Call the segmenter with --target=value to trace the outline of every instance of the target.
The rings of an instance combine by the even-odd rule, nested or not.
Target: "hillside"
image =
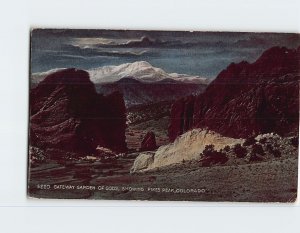
[[[195,95],[202,93],[205,90],[206,86],[205,84],[185,83],[184,82],[167,79],[159,81],[153,82],[142,82],[138,80],[133,77],[125,77],[113,83],[99,84],[96,85],[97,92],[106,95],[116,91],[120,92],[123,94],[126,107],[130,107],[140,105],[150,104],[159,102],[164,101],[174,101],[179,98],[187,96],[192,94]]]
[[[177,136],[193,128],[199,128],[206,127],[225,136],[236,138],[243,138],[264,133],[274,132],[284,136],[298,134],[299,114],[299,86],[300,48],[296,49],[289,49],[282,47],[274,47],[264,52],[253,64],[244,61],[237,64],[232,63],[218,75],[216,79],[208,86],[204,93],[186,98],[180,99],[173,105],[171,112],[171,122],[169,128],[169,137],[172,142]]]

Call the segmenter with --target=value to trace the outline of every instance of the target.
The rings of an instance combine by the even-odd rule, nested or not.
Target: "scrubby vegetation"
[[[263,145],[258,144],[254,144],[252,147],[252,151],[254,154],[258,154],[264,156],[265,154],[264,150],[262,146]]]
[[[228,152],[230,151],[230,147],[228,145],[224,147],[223,150],[223,151]]]
[[[280,150],[274,148],[271,144],[267,144],[266,148],[273,156],[277,158],[280,157],[281,157],[281,153]]]
[[[300,137],[296,136],[290,139],[292,140],[290,140],[291,144],[295,147],[298,148],[299,138]]]
[[[267,142],[267,138],[261,138],[259,141],[260,144],[265,144]]]
[[[252,149],[250,153],[250,154],[249,162],[262,161],[263,159],[262,155],[263,157],[265,154],[265,152],[262,146],[263,145],[257,144],[253,144],[251,149]]]
[[[200,162],[202,166],[210,166],[214,164],[223,164],[227,162],[228,160],[226,153],[222,152],[223,151],[218,151],[214,149],[214,145],[206,145],[205,148],[201,154],[201,157]]]
[[[256,143],[256,141],[255,137],[251,137],[247,138],[243,144],[243,146],[250,146]]]
[[[215,153],[216,152],[214,148],[214,145],[213,145],[209,144],[211,145],[206,145],[205,148],[202,153],[204,157],[206,157],[213,156]]]
[[[240,158],[244,158],[247,154],[247,149],[240,144],[236,144],[233,149],[234,153],[235,153],[236,157]]]
[[[249,161],[250,162],[262,161],[263,159],[263,158],[259,156],[255,153],[252,151],[251,150]]]

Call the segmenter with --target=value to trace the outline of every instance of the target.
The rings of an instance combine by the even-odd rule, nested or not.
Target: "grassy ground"
[[[29,179],[29,195],[33,197],[56,198],[67,198],[75,199],[79,198],[128,200],[132,199],[145,200],[174,200],[197,201],[234,201],[238,202],[242,201],[253,202],[292,202],[296,199],[297,187],[297,169],[298,159],[295,157],[273,159],[269,161],[237,165],[228,165],[208,167],[200,167],[198,162],[187,162],[180,164],[149,172],[137,174],[130,174],[129,170],[137,154],[132,154],[126,158],[120,158],[116,161],[110,162],[106,162],[96,161],[92,162],[84,161],[78,161],[65,165],[59,164],[52,162],[31,169],[31,173]],[[57,185],[74,185],[74,189],[66,189],[71,187],[63,186],[58,187]]]

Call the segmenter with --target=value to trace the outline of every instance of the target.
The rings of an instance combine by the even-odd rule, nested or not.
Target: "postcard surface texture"
[[[70,199],[147,200],[178,201],[284,202],[293,202],[297,199],[298,159],[300,55],[300,34],[285,33],[150,31],[67,29],[33,29],[31,33],[29,135],[28,162],[28,196],[37,198]]]

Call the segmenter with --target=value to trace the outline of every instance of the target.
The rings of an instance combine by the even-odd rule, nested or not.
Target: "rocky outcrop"
[[[142,153],[137,157],[131,170],[135,172],[150,170],[175,164],[181,163],[184,161],[195,160],[199,160],[204,149],[206,145],[214,145],[215,150],[219,150],[227,146],[232,146],[239,143],[243,143],[244,139],[237,139],[226,137],[224,137],[219,134],[209,130],[195,129],[185,133],[177,138],[173,143],[159,147],[153,156],[153,152],[146,152]]]
[[[298,134],[299,114],[299,89],[300,47],[296,50],[278,47],[274,47],[264,52],[258,60],[251,64],[244,61],[238,64],[231,64],[217,76],[217,77],[207,88],[204,93],[190,98],[190,100],[181,99],[174,103],[171,112],[171,117],[169,129],[169,137],[172,142],[179,135],[190,129],[206,127],[225,136],[236,138],[244,138],[264,133],[274,132],[284,136]],[[192,125],[189,113],[193,112],[192,121]],[[188,125],[183,123],[188,121]]]
[[[193,124],[194,105],[195,97],[193,96],[187,96],[189,97],[182,98],[178,100],[172,105],[171,112],[170,124],[168,130],[168,135],[171,142],[172,142],[180,135],[192,128]]]
[[[130,171],[132,173],[144,170],[148,168],[153,162],[154,153],[148,152],[146,153],[142,153],[136,158],[132,167]]]
[[[126,120],[126,111],[123,96],[119,93],[115,92],[107,96],[97,94],[94,85],[90,80],[87,72],[75,69],[66,69],[49,75],[36,87],[30,91],[30,145],[44,149],[55,148],[61,150],[82,153],[95,153],[97,146],[109,148],[114,151],[121,152],[126,150],[125,136]]]
[[[156,142],[155,135],[151,130],[150,132],[146,132],[148,133],[144,136],[144,138],[141,143],[141,146],[140,151],[151,151],[156,149],[157,147]]]

